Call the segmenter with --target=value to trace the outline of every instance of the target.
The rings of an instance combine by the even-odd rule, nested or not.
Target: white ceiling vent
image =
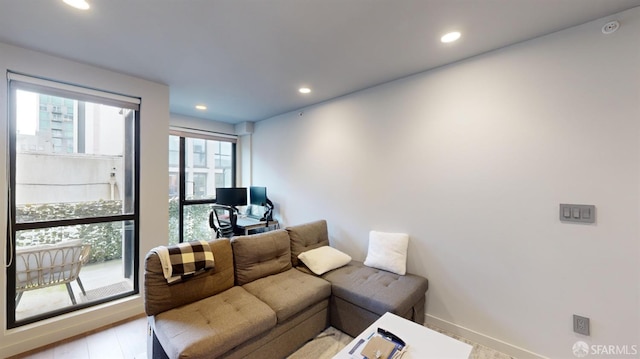
[[[610,21],[603,26],[602,29],[603,34],[610,34],[616,31],[620,27],[620,23],[617,21]]]

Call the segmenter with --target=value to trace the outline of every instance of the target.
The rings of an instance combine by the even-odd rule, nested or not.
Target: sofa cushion
[[[233,237],[231,241],[235,263],[235,276],[237,285],[243,285],[260,278],[286,271],[292,268],[291,261],[289,236],[285,230],[277,230],[253,235]]]
[[[295,269],[290,269],[288,271],[256,280],[243,286],[247,291],[266,303],[275,311],[279,322],[282,322],[305,309],[327,298],[331,295],[331,284],[323,279],[307,274],[301,272]]]
[[[427,279],[416,275],[408,274],[404,276],[365,266],[361,262],[353,261],[350,264],[327,273],[321,276],[332,284],[332,295],[375,313],[382,315],[386,312],[391,312],[395,314],[401,314],[406,312],[425,295],[428,288],[428,283]]]
[[[289,233],[291,250],[291,259],[293,267],[300,265],[301,263],[297,257],[303,252],[323,246],[329,246],[327,223],[324,219],[318,221],[312,222],[295,226],[286,227],[286,231]]]
[[[258,299],[240,287],[234,287],[216,295],[173,310],[161,313],[155,317],[155,332],[164,350],[170,358],[215,358],[225,353],[240,344],[275,327],[277,320],[274,311]]]
[[[208,241],[215,260],[215,268],[199,275],[180,282],[169,285],[164,276],[158,254],[152,251],[147,254],[145,261],[145,278],[144,282],[145,310],[147,315],[155,315],[161,312],[206,298],[231,288],[234,283],[234,272],[232,248],[228,239],[220,239]]]
[[[389,233],[374,231],[370,231],[367,257],[364,262],[364,265],[392,272],[401,275],[406,275],[406,266],[409,235],[402,233]]]
[[[329,271],[348,264],[352,259],[349,255],[329,246],[323,246],[301,253],[298,257],[314,274],[321,275]]]

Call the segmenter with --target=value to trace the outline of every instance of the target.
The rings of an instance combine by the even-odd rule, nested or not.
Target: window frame
[[[9,192],[9,211],[7,221],[7,239],[6,247],[9,265],[4,269],[7,276],[6,304],[7,318],[6,324],[7,329],[12,329],[123,298],[139,294],[139,238],[140,222],[139,218],[140,200],[140,99],[85,87],[16,73],[7,71],[9,116],[8,120],[9,160],[8,172]],[[130,135],[133,143],[126,142],[125,146],[133,152],[130,158],[126,155],[124,161],[131,161],[129,169],[132,173],[131,186],[126,186],[125,197],[130,196],[132,203],[125,206],[131,210],[117,215],[58,219],[51,219],[34,222],[16,222],[16,168],[18,148],[17,123],[17,90],[30,91],[45,95],[72,98],[76,100],[120,107],[133,110],[130,128],[125,123],[125,131],[132,131]],[[132,230],[123,233],[124,238],[131,234],[131,241],[123,243],[127,250],[123,250],[124,273],[126,277],[130,277],[133,283],[133,289],[123,293],[38,314],[16,321],[16,233],[20,231],[45,228],[51,228],[78,225],[108,223],[110,222],[122,222],[125,227],[132,225]]]
[[[184,242],[184,219],[185,207],[192,205],[215,204],[216,198],[196,199],[187,199],[186,192],[186,180],[187,150],[186,146],[187,138],[205,140],[205,148],[208,140],[212,141],[225,142],[231,143],[231,166],[232,170],[231,177],[231,182],[235,187],[237,183],[237,136],[204,131],[172,127],[169,132],[169,136],[177,136],[179,139],[179,154],[178,173],[179,183],[178,194],[179,198],[178,203],[178,238],[179,243]],[[175,171],[167,171],[171,174]],[[194,168],[202,168],[200,167],[194,166]]]

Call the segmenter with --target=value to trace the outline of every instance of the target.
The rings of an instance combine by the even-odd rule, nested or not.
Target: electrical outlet
[[[590,322],[589,318],[580,316],[574,314],[573,317],[573,328],[574,332],[588,336],[590,335]]]

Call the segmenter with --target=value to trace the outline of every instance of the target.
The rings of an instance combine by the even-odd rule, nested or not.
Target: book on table
[[[362,358],[371,359],[391,359],[400,358],[404,351],[406,346],[403,341],[392,334],[382,329],[379,329],[377,334],[373,335],[368,339],[360,354]],[[363,343],[361,342],[355,346]]]

